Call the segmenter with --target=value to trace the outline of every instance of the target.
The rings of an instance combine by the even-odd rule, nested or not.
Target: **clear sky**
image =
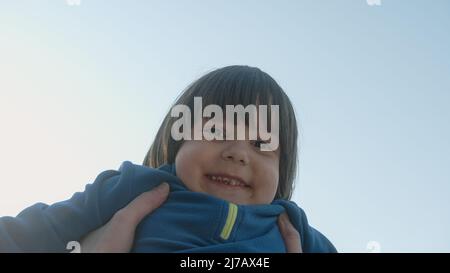
[[[94,180],[97,174],[106,169],[117,169],[124,160],[141,163],[165,114],[176,97],[191,82],[208,71],[227,65],[242,64],[259,67],[274,77],[293,101],[301,130],[300,167],[294,199],[306,212],[311,224],[325,234],[341,252],[368,252],[368,242],[376,241],[382,252],[450,252],[450,34],[450,0],[381,0],[381,5],[369,6],[365,0],[271,0],[172,0],[156,1],[80,0],[80,5],[69,5],[66,0],[0,0],[0,171],[0,215],[15,215],[22,209],[37,202],[50,203],[66,199]]]

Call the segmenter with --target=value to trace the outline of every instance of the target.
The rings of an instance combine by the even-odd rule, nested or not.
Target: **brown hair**
[[[280,133],[279,185],[274,199],[290,199],[294,188],[294,181],[297,170],[297,142],[298,132],[294,109],[288,97],[283,90],[271,76],[255,67],[232,65],[215,70],[204,75],[189,85],[177,99],[173,105],[185,104],[192,110],[194,109],[194,97],[202,97],[203,106],[215,104],[225,109],[225,105],[241,105],[245,106],[252,104],[279,105]],[[165,117],[156,135],[155,139],[145,157],[143,165],[155,168],[165,164],[173,164],[177,153],[184,140],[176,141],[171,136],[171,126],[178,118],[170,116],[170,110]],[[267,112],[270,116],[270,107]]]

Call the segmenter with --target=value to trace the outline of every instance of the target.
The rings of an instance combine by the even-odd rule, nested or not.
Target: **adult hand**
[[[278,223],[281,233],[282,236],[284,240],[287,252],[288,253],[302,253],[301,239],[299,233],[293,225],[292,225],[286,212],[285,212],[280,215],[278,219]]]
[[[142,220],[146,216],[159,207],[167,198],[169,191],[169,185],[165,182],[150,191],[143,193],[137,197],[126,206],[120,210],[116,212],[109,222],[103,226],[93,231],[83,238],[81,245],[81,252],[129,252],[132,246],[136,227]]]

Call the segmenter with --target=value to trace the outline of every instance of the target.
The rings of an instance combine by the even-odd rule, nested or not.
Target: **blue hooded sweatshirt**
[[[117,171],[111,170],[102,172],[93,183],[86,186],[85,191],[76,193],[68,200],[49,205],[38,203],[24,210],[15,217],[0,217],[0,252],[69,252],[66,248],[69,241],[79,241],[88,233],[107,223],[116,212],[142,193],[150,190],[165,181],[170,184],[170,193],[166,201],[156,210],[144,218],[137,228],[132,252],[249,252],[253,253],[260,252],[270,253],[287,251],[277,223],[278,216],[286,210],[292,223],[299,232],[304,252],[336,252],[335,248],[327,238],[309,225],[304,211],[292,201],[278,199],[267,205],[237,205],[208,194],[190,191],[176,175],[175,165],[171,164],[164,165],[157,169],[150,168],[125,161]]]

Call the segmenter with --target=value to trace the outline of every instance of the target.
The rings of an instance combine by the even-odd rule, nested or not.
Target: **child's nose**
[[[247,149],[248,149],[247,145],[246,145],[245,141],[227,141],[229,142],[227,146],[223,151],[222,153],[222,157],[226,160],[231,160],[236,163],[238,163],[244,165],[248,165],[249,163],[249,157]]]

